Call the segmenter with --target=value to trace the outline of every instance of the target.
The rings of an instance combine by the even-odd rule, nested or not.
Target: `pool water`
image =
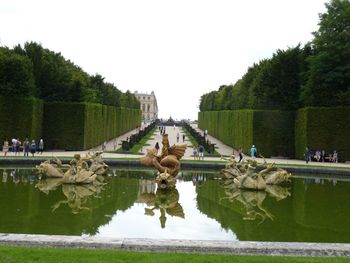
[[[234,189],[232,185],[219,179],[219,173],[200,171],[192,172],[184,170],[178,178],[176,189],[169,191],[158,190],[154,181],[154,172],[150,170],[132,170],[112,168],[103,185],[98,186],[88,185],[60,185],[56,179],[39,180],[34,168],[2,168],[0,172],[1,179],[0,186],[0,233],[54,234],[58,235],[99,236],[104,237],[217,240],[282,241],[309,242],[339,242],[350,243],[350,212],[349,208],[350,194],[350,179],[338,177],[316,177],[297,175],[287,187],[272,187],[265,191],[245,191]]]

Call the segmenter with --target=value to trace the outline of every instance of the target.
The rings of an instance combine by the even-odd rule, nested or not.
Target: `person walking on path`
[[[254,144],[253,146],[252,144],[251,150],[250,148],[250,153],[252,158],[255,159],[256,155],[257,155],[257,151]]]
[[[34,155],[36,151],[36,145],[35,140],[32,140],[31,146],[30,150],[33,157],[34,157]]]
[[[334,150],[333,155],[333,162],[336,163],[338,162],[338,155],[336,150]]]
[[[26,138],[23,144],[24,152],[24,156],[29,156],[30,144],[29,140],[27,139],[29,138]]]
[[[199,161],[200,159],[204,160],[204,148],[201,144],[199,147]]]
[[[11,141],[12,145],[12,151],[15,156],[16,154],[16,147],[17,141],[14,137]]]
[[[9,142],[5,139],[3,146],[4,157],[5,156],[6,157],[9,150]]]
[[[307,146],[304,153],[304,158],[306,162],[307,165],[310,159],[310,152]]]
[[[182,135],[183,139],[183,142],[185,142],[185,134]]]
[[[194,160],[197,160],[198,158],[198,151],[197,146],[194,146],[193,148],[193,152]]]
[[[38,147],[40,155],[41,154],[42,156],[44,148],[44,143],[43,139],[40,139]]]
[[[179,140],[180,136],[178,132],[176,136],[177,140],[177,143],[179,143]]]
[[[240,163],[243,158],[243,155],[242,150],[243,152],[242,147],[239,147],[238,154],[239,152],[239,161]]]
[[[21,142],[18,137],[16,140],[16,145],[15,150],[16,148],[16,154],[14,155],[18,155],[17,154],[19,155],[20,150]]]

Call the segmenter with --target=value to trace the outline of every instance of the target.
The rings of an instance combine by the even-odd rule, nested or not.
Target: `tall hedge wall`
[[[210,134],[236,149],[242,146],[245,153],[249,153],[249,150],[252,144],[255,144],[259,153],[267,157],[274,156],[283,156],[294,157],[294,113],[289,111],[259,110],[237,110],[235,111],[214,111],[200,112],[198,118],[200,128],[204,130],[207,129]]]
[[[41,100],[34,98],[21,98],[9,97],[9,98],[0,96],[0,134],[1,146],[4,139],[10,140],[15,137],[18,138],[23,142],[25,138],[39,140],[42,135],[43,102]]]
[[[141,119],[141,113],[139,109],[118,108],[99,104],[79,103],[60,103],[45,103],[44,118],[44,133],[47,147],[53,149],[78,150],[88,149],[98,145],[105,141],[118,136],[140,125]]]
[[[339,160],[344,161],[350,160],[350,107],[336,107],[332,108],[320,107],[307,107],[309,108],[304,108],[297,111],[295,125],[295,150],[297,158],[302,158],[306,146],[311,150],[320,150],[324,149],[327,155],[337,149]]]

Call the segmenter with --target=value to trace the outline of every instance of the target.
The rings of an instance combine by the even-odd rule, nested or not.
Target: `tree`
[[[35,93],[35,85],[33,75],[33,70],[32,65],[30,60],[6,48],[0,48],[0,95],[5,96],[33,96]]]
[[[278,50],[271,59],[262,61],[259,65],[260,69],[253,82],[251,91],[252,101],[252,108],[265,109],[296,110],[300,104],[298,100],[300,83],[300,72],[302,56],[299,46],[287,49],[286,51]]]
[[[319,31],[314,32],[314,39],[311,43],[315,53],[308,58],[309,65],[308,80],[302,88],[301,99],[304,105],[321,106],[350,105],[350,14],[350,2],[346,0],[332,0],[330,3],[326,4],[327,12],[320,15]]]

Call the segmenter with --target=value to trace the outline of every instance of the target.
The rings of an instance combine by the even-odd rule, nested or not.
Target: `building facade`
[[[157,119],[158,117],[158,109],[157,100],[155,95],[153,91],[149,94],[145,93],[139,93],[136,91],[133,93],[140,102],[140,105],[142,113],[142,121],[145,122],[150,122]]]

